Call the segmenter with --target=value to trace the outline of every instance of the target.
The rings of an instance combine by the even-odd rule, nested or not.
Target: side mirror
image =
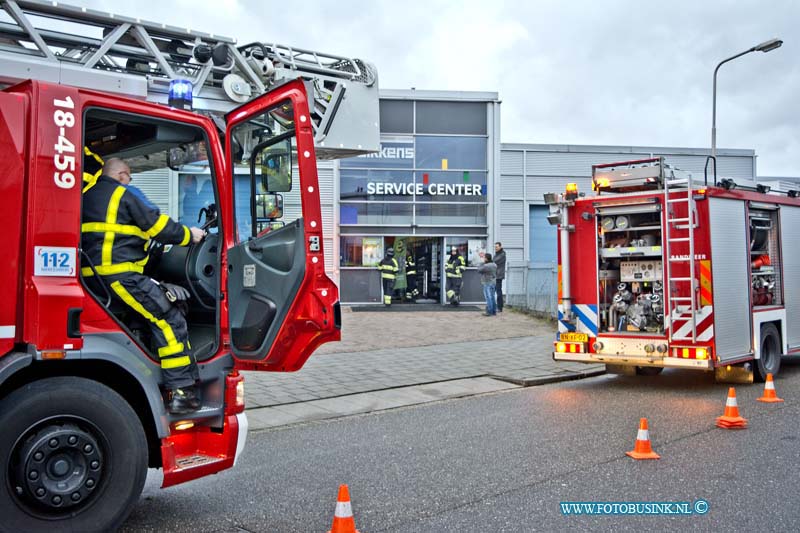
[[[271,221],[283,217],[283,197],[279,194],[257,194],[255,198],[255,215],[257,220],[261,221],[266,219]]]
[[[257,234],[260,236],[271,231],[277,230],[285,227],[285,223],[282,221],[261,221],[256,224]]]
[[[260,175],[262,190],[270,193],[283,192],[289,192],[292,188],[292,147],[290,137],[279,142],[263,148],[255,155],[255,159],[258,163],[260,168]]]

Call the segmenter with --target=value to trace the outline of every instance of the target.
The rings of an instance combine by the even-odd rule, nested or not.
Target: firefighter
[[[399,271],[399,266],[397,261],[394,257],[395,253],[393,248],[389,248],[386,252],[385,256],[379,263],[378,268],[381,273],[381,277],[383,288],[383,301],[385,306],[391,306],[396,276]]]
[[[446,278],[446,294],[448,301],[451,305],[458,305],[460,301],[460,294],[463,278],[463,273],[466,268],[466,264],[464,258],[458,253],[458,249],[455,246],[451,248],[451,252],[445,265]]]
[[[409,252],[406,258],[405,270],[407,283],[406,298],[415,304],[419,293],[417,286],[417,270],[416,263],[412,254]]]
[[[161,284],[142,274],[148,258],[147,251],[151,238],[161,243],[184,246],[202,241],[205,232],[199,228],[180,225],[156,209],[150,208],[137,196],[128,191],[127,186],[131,182],[130,168],[122,159],[112,158],[105,162],[102,174],[83,195],[82,246],[94,268],[85,265],[81,272],[90,284],[104,283],[115,299],[145,319],[149,325],[161,364],[164,387],[168,392],[167,407],[172,414],[179,414],[194,411],[201,406],[195,383],[199,379],[198,368],[190,349],[186,318],[172,302],[189,300],[187,289],[176,285]],[[92,280],[95,270],[102,280]]]

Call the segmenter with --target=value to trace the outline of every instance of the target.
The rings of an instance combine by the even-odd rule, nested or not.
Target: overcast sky
[[[754,52],[721,67],[718,81],[717,108],[718,147],[756,149],[759,176],[800,176],[800,3],[792,0],[768,1],[535,1],[333,1],[181,0],[128,2],[93,0],[68,0],[69,3],[236,38],[241,43],[256,41],[274,42],[366,59],[377,65],[381,87],[394,89],[469,90],[498,92],[502,103],[502,142],[710,147],[713,69],[719,61],[776,36],[784,40],[783,47],[768,53]]]

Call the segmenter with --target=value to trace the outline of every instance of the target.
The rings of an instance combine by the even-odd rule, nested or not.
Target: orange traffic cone
[[[634,450],[629,452],[624,452],[629,456],[637,460],[648,459],[658,459],[661,457],[652,450],[649,435],[647,419],[645,418],[641,418],[636,440]]]
[[[740,416],[734,387],[730,387],[725,407],[724,414],[716,419],[716,426],[727,429],[742,429],[747,427],[747,420]]]
[[[338,496],[331,530],[327,533],[359,533],[355,526],[348,488],[347,484],[342,484],[339,488]]]
[[[757,399],[757,401],[769,403],[774,403],[783,402],[784,400],[777,397],[772,374],[768,372],[767,377],[765,384],[764,392],[762,397]]]

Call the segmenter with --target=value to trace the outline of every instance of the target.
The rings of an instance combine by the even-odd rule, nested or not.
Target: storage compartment
[[[756,209],[751,207],[749,214],[751,285],[751,295],[753,306],[783,305],[782,299],[781,276],[781,262],[778,221],[778,209]]]
[[[661,213],[658,204],[618,206],[597,209],[597,230],[598,240],[600,333],[663,334],[665,329],[664,312],[662,237]]]

